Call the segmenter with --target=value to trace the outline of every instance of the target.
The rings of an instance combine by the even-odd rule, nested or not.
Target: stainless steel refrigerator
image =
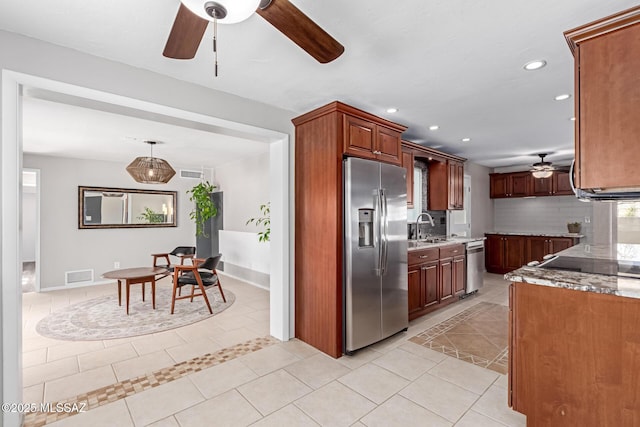
[[[345,316],[344,347],[347,354],[386,338],[408,327],[407,238],[406,173],[404,168],[379,162],[355,158],[344,159],[344,312]]]

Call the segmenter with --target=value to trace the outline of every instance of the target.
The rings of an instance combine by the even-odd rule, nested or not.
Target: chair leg
[[[217,279],[217,285],[216,285],[218,288],[222,297],[223,300],[226,304],[226,299],[224,295],[224,293],[222,289],[219,274],[218,276],[217,271],[214,270],[214,274],[216,275]]]
[[[197,286],[193,285],[191,291],[190,303],[191,302],[193,302],[193,300],[195,293],[195,287]]]
[[[176,293],[178,286],[178,278],[177,274],[174,273],[173,287],[172,294],[171,313],[172,314],[174,314],[175,303],[176,299]]]
[[[201,291],[203,297],[209,310],[210,314],[213,314],[212,309],[209,302],[206,292],[205,288],[198,274],[197,279],[198,285]]]

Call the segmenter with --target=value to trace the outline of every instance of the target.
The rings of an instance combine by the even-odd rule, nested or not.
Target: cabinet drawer
[[[418,264],[430,261],[439,260],[439,252],[438,248],[430,248],[426,249],[411,251],[408,252],[408,264],[411,265]]]
[[[453,245],[440,248],[440,258],[449,258],[462,255],[465,253],[464,250],[464,245],[462,244],[455,244],[457,245]]]

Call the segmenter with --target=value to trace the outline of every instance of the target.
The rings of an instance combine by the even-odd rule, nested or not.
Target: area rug
[[[508,307],[491,303],[481,302],[411,338],[410,341],[425,347],[491,370],[501,373],[506,375],[508,368]]]
[[[176,301],[174,315],[170,314],[171,298],[171,289],[156,288],[156,309],[152,310],[151,294],[145,296],[146,301],[142,302],[140,292],[131,292],[129,314],[126,314],[125,298],[123,294],[122,306],[118,306],[118,296],[114,288],[114,295],[100,297],[74,304],[52,313],[41,320],[36,326],[37,332],[44,336],[56,339],[77,341],[102,340],[129,337],[165,331],[197,322],[212,316],[209,312],[202,297],[196,297],[192,303],[188,299]],[[212,287],[206,290],[214,315],[223,311],[234,303],[236,297],[231,291],[225,290],[226,304],[222,299],[217,289]],[[191,290],[184,289],[183,293]]]

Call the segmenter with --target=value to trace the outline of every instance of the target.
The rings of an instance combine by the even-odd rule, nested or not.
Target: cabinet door
[[[458,256],[453,259],[453,280],[454,294],[459,295],[464,294],[466,287],[466,275],[465,256]]]
[[[511,183],[510,184],[510,189],[508,189],[509,197],[525,197],[531,195],[531,191],[530,186],[531,176],[530,172],[523,172],[517,173],[509,174]]]
[[[511,271],[522,267],[525,263],[525,238],[522,236],[505,236],[504,238],[504,269]]]
[[[534,237],[526,237],[526,254],[525,263],[533,261],[542,261],[543,257],[548,253],[548,238],[544,237]]]
[[[569,238],[548,238],[549,246],[549,253],[555,254],[560,251],[567,249],[573,245],[573,239]]]
[[[532,195],[539,196],[548,196],[552,195],[552,183],[553,177],[545,178],[538,178],[532,177]]]
[[[464,176],[463,165],[458,162],[450,161],[448,164],[448,205],[448,209],[453,210],[463,209],[463,196]]]
[[[507,174],[490,174],[490,198],[503,198],[508,197],[508,190],[507,185],[508,183]]]
[[[376,136],[374,140],[374,151],[378,160],[397,165],[402,165],[401,142],[401,136],[399,132],[379,126],[377,126]]]
[[[428,307],[438,303],[439,302],[438,293],[438,270],[439,262],[432,262],[423,265],[421,273],[422,275],[422,280],[424,295],[424,307]]]
[[[597,188],[640,187],[640,174],[628,172],[637,170],[640,159],[640,121],[637,116],[640,109],[640,86],[639,82],[640,58],[640,24],[636,23],[581,42],[577,54],[577,73],[578,113],[576,152],[579,188]]]
[[[402,166],[406,169],[407,192],[407,208],[414,208],[413,193],[414,188],[413,184],[414,162],[414,156],[412,152],[402,151]]]
[[[355,156],[372,159],[376,157],[374,153],[376,133],[377,128],[375,124],[369,122],[349,115],[344,115],[344,152]]]
[[[409,267],[408,272],[408,311],[409,315],[410,315],[423,308],[423,300],[421,278],[422,274],[420,265]]]
[[[447,259],[441,259],[440,262],[440,296],[439,301],[444,301],[449,299],[453,297],[454,293],[453,282],[453,261],[452,257]]]
[[[501,235],[486,235],[487,238],[485,242],[485,266],[488,272],[500,273],[503,267],[504,259],[504,243]]]
[[[553,177],[553,189],[552,191],[553,195],[575,195],[571,187],[570,176],[568,172],[555,171]]]

